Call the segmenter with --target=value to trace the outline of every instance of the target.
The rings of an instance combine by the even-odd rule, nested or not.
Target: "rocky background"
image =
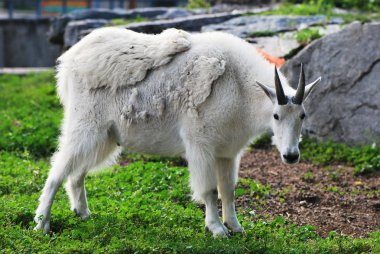
[[[49,33],[50,42],[60,45],[65,49],[69,48],[94,29],[113,24],[114,19],[130,20],[137,18],[141,21],[121,26],[138,32],[149,33],[159,33],[167,28],[174,27],[192,32],[223,31],[233,34],[242,38],[275,57],[285,58],[286,62],[281,68],[293,85],[297,84],[300,63],[305,64],[306,78],[309,83],[321,75],[322,80],[306,103],[307,112],[309,117],[304,126],[304,133],[321,140],[332,140],[352,144],[377,144],[380,140],[380,23],[374,22],[363,24],[356,22],[347,25],[341,17],[327,17],[323,15],[307,16],[293,16],[259,15],[264,11],[272,10],[275,6],[253,8],[241,6],[220,4],[215,6],[208,10],[198,9],[190,11],[182,8],[152,8],[136,9],[128,11],[90,10],[72,13],[59,17],[52,21]],[[322,38],[312,41],[298,39],[299,32],[311,28]],[[218,1],[232,3],[244,3],[244,1]]]

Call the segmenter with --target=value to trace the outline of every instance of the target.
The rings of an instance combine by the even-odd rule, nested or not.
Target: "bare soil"
[[[281,215],[291,222],[301,225],[309,224],[315,226],[318,234],[326,237],[330,231],[335,231],[340,235],[348,235],[356,237],[363,237],[380,228],[380,172],[362,176],[354,176],[352,167],[342,164],[338,164],[322,167],[303,162],[291,165],[286,165],[282,163],[278,152],[273,149],[255,149],[244,155],[241,162],[240,177],[253,179],[263,184],[269,184],[271,188],[270,195],[259,202],[252,202],[251,194],[246,194],[237,198],[237,205],[246,209],[254,210],[257,218],[272,218]]]

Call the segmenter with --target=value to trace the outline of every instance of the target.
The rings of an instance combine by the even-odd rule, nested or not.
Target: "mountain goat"
[[[67,179],[66,187],[72,210],[84,220],[90,215],[87,202],[84,181],[86,175],[91,169],[98,168],[108,162],[113,162],[124,146],[129,151],[170,156],[183,155],[187,158],[190,175],[190,183],[194,200],[205,203],[205,226],[215,236],[228,236],[228,231],[243,232],[242,228],[236,217],[234,201],[234,188],[237,180],[241,153],[251,139],[271,128],[274,134],[274,141],[285,163],[297,163],[300,157],[298,146],[301,128],[305,113],[302,103],[321,78],[306,86],[304,73],[301,68],[300,80],[296,91],[289,86],[284,76],[269,63],[245,41],[224,33],[189,34],[181,30],[169,29],[158,35],[141,34],[119,28],[102,28],[92,32],[60,57],[57,74],[58,93],[64,108],[64,116],[58,150],[53,156],[51,169],[40,199],[35,218],[36,230],[50,231],[51,208],[55,194],[63,181]],[[223,224],[219,219],[217,206],[218,192],[222,201]]]

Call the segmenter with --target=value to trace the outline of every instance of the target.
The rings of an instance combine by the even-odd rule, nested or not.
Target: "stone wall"
[[[11,20],[5,19],[0,19],[0,67],[47,67],[54,66],[55,62],[61,51],[59,46],[49,43],[47,35],[50,26],[50,22],[49,18],[39,19],[23,18],[21,19],[15,19]]]

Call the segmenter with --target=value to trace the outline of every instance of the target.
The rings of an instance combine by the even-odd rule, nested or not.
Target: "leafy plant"
[[[315,5],[323,8],[323,7],[327,6],[332,7],[337,7],[347,9],[355,9],[369,11],[377,11],[380,7],[380,1],[378,0],[304,0],[303,2],[304,4]],[[286,0],[286,3],[290,4],[291,3],[296,3],[299,1],[295,0]]]
[[[314,176],[313,172],[309,171],[305,173],[304,173],[302,177],[303,180],[307,182],[313,182],[314,180]]]
[[[272,31],[266,30],[262,31],[255,31],[250,33],[249,36],[250,37],[267,37],[276,35],[276,33]]]
[[[295,38],[299,44],[304,44],[304,45],[308,44],[314,40],[318,39],[322,37],[322,35],[320,34],[318,29],[307,28],[297,32],[296,31]]]
[[[380,169],[380,148],[370,145],[365,145],[353,147],[344,144],[336,143],[330,141],[321,143],[314,140],[309,139],[305,139],[300,143],[300,147],[302,152],[302,158],[311,162],[317,165],[327,165],[334,162],[343,162],[348,163],[355,166],[354,174],[361,174],[370,173]]]
[[[250,146],[253,148],[262,149],[270,148],[272,145],[272,138],[270,134],[269,133],[265,133],[255,138],[252,142]]]
[[[105,26],[115,26],[130,25],[128,24],[143,22],[148,21],[150,20],[146,18],[141,16],[142,15],[137,15],[135,18],[131,19],[111,19],[109,23]]]
[[[187,6],[185,7],[189,10],[196,9],[207,9],[211,7],[211,5],[208,1],[204,0],[189,0]]]

